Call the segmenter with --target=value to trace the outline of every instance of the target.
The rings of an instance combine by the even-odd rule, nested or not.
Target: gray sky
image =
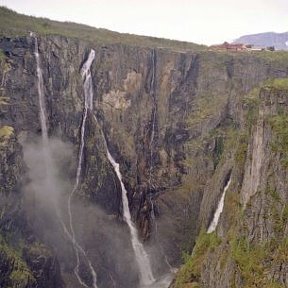
[[[206,44],[221,43],[226,40],[230,41],[243,35],[269,31],[282,32],[288,31],[288,0],[167,0],[0,0],[0,4],[24,14],[45,17],[55,20],[64,21],[71,21],[86,24],[100,28],[105,28],[116,31],[144,35],[154,36]]]

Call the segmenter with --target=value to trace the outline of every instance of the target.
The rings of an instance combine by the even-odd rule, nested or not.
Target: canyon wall
[[[160,48],[154,49],[117,44],[105,45],[94,45],[60,36],[38,37],[44,84],[49,136],[57,177],[57,187],[49,195],[49,187],[41,189],[37,167],[41,161],[37,156],[41,134],[37,86],[37,76],[33,37],[0,38],[1,58],[0,79],[2,79],[0,95],[1,144],[0,148],[1,166],[1,220],[0,224],[2,252],[0,267],[6,271],[3,287],[24,287],[79,287],[73,273],[75,261],[73,249],[60,221],[67,223],[67,198],[75,182],[84,102],[84,93],[80,70],[92,47],[96,54],[91,70],[94,94],[93,111],[88,112],[85,137],[84,158],[80,183],[72,202],[72,209],[77,241],[84,247],[97,273],[99,287],[131,287],[136,287],[137,279],[127,226],[123,223],[120,183],[107,158],[104,135],[111,153],[119,165],[128,194],[130,209],[142,240],[151,258],[154,272],[159,275],[180,264],[182,251],[191,252],[196,238],[202,227],[208,227],[229,175],[232,180],[227,196],[232,201],[231,208],[225,203],[217,233],[224,238],[231,227],[238,227],[230,214],[238,204],[246,208],[244,215],[258,215],[263,223],[262,231],[253,217],[246,217],[250,240],[257,234],[265,236],[263,209],[272,209],[258,191],[266,191],[267,185],[264,180],[273,172],[269,161],[278,161],[278,179],[270,190],[285,191],[285,170],[282,169],[280,155],[268,157],[273,134],[265,116],[272,115],[279,97],[285,101],[285,92],[281,97],[267,89],[257,90],[266,79],[288,77],[288,57],[242,53],[228,54],[209,51],[183,52]],[[224,267],[229,272],[221,273],[215,268],[219,260],[217,249],[207,259],[207,264],[193,281],[201,283],[206,287],[230,287],[229,276],[233,274],[235,263],[229,257]],[[84,262],[80,272],[88,286],[93,283]],[[14,274],[16,259],[20,261],[21,271]],[[241,288],[239,272],[235,283]],[[22,276],[24,285],[17,286]],[[42,260],[36,266],[34,258]],[[284,199],[287,195],[283,192],[279,197]],[[273,105],[264,104],[270,99]]]

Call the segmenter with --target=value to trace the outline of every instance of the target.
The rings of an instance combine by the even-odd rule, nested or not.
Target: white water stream
[[[44,146],[48,147],[48,131],[46,121],[46,112],[44,94],[44,89],[43,78],[40,60],[39,53],[38,40],[36,36],[32,33],[31,35],[34,39],[35,43],[35,47],[34,54],[36,59],[37,75],[38,80],[37,85],[39,101],[40,115],[40,121],[42,132],[42,137]]]
[[[72,191],[69,196],[68,203],[69,224],[71,233],[68,230],[64,222],[60,219],[64,232],[72,243],[76,257],[76,264],[74,271],[76,277],[80,285],[89,288],[81,278],[79,274],[80,258],[80,254],[82,254],[88,264],[93,281],[93,288],[97,288],[97,276],[95,271],[83,248],[79,245],[75,238],[75,234],[73,224],[73,217],[71,207],[71,200],[80,183],[81,171],[83,156],[83,152],[85,144],[85,128],[88,110],[93,110],[93,91],[91,74],[90,69],[92,63],[95,57],[95,51],[92,49],[87,60],[83,65],[81,72],[82,78],[84,82],[83,87],[84,87],[85,103],[81,128],[81,138],[75,184]],[[171,273],[156,281],[153,275],[149,258],[142,244],[139,240],[137,230],[131,218],[126,189],[122,181],[122,176],[120,172],[119,165],[113,158],[107,147],[107,152],[108,158],[114,169],[120,182],[122,191],[123,217],[129,228],[131,237],[132,246],[134,251],[140,274],[140,283],[141,287],[162,288],[168,287],[171,281]],[[45,105],[43,78],[39,54],[39,50],[37,37],[33,34],[31,34],[35,41],[35,51],[34,51],[37,67],[39,106],[40,110],[39,114],[40,118],[42,132],[44,159],[47,172],[47,181],[53,180],[53,175],[48,172],[52,170],[52,159],[49,147],[46,110]],[[154,111],[152,129],[152,133],[150,142],[151,152],[150,160],[152,165],[153,150],[152,149],[154,137],[156,111]],[[152,82],[154,87],[154,67],[153,69]]]
[[[83,120],[81,128],[81,142],[79,154],[79,160],[77,170],[76,181],[73,190],[69,196],[68,205],[68,209],[71,234],[67,229],[63,221],[60,219],[62,225],[65,233],[71,241],[73,245],[77,262],[74,271],[79,283],[83,286],[89,288],[82,280],[79,274],[79,269],[80,261],[79,252],[83,255],[87,262],[93,279],[93,288],[97,288],[96,281],[96,273],[83,248],[76,242],[73,226],[73,221],[71,209],[71,199],[75,191],[78,187],[81,173],[81,167],[84,145],[85,126],[87,115],[87,110],[93,108],[93,94],[90,68],[95,56],[95,51],[91,49],[88,59],[81,70],[81,74],[84,81],[85,104]],[[37,73],[37,86],[39,101],[39,114],[42,133],[43,151],[43,155],[46,175],[45,180],[50,188],[51,192],[55,192],[55,182],[54,167],[49,145],[47,122],[47,117],[45,99],[43,77],[39,52],[38,40],[35,34],[31,32],[30,35],[34,40],[35,44],[34,49],[34,54],[36,59]]]
[[[140,281],[141,285],[146,286],[152,285],[155,281],[152,271],[150,262],[149,257],[144,248],[142,244],[139,240],[137,230],[133,222],[132,221],[129,206],[127,195],[127,192],[122,180],[122,176],[120,170],[119,165],[114,159],[110,153],[107,146],[107,155],[110,162],[114,168],[121,185],[122,193],[123,213],[123,217],[129,228],[131,237],[132,246],[135,254],[136,262],[137,262],[140,274]]]
[[[84,90],[84,110],[81,128],[81,139],[79,152],[78,159],[78,163],[76,175],[76,180],[72,191],[69,196],[68,201],[68,207],[69,223],[71,234],[67,231],[65,224],[64,227],[64,231],[71,241],[73,245],[75,253],[76,259],[76,265],[74,269],[74,273],[77,278],[79,283],[84,287],[88,287],[82,280],[79,274],[79,270],[80,262],[79,252],[83,255],[88,264],[93,281],[93,287],[97,288],[97,276],[91,262],[88,258],[86,253],[82,247],[78,244],[75,238],[75,234],[73,224],[73,217],[71,208],[71,204],[72,198],[74,194],[78,188],[80,182],[82,162],[83,158],[83,152],[85,144],[85,128],[88,110],[93,110],[93,96],[92,81],[90,69],[92,63],[95,57],[95,52],[92,48],[89,55],[87,61],[83,65],[81,71],[81,75],[84,82],[83,86]]]
[[[224,190],[222,194],[221,198],[219,202],[213,218],[212,222],[211,222],[207,231],[207,233],[211,233],[215,231],[219,221],[221,213],[223,212],[225,196],[228,189],[230,185],[231,181],[231,175],[227,183],[224,188]]]
[[[43,161],[45,170],[45,176],[44,180],[46,186],[50,188],[51,193],[55,193],[56,189],[55,184],[55,171],[49,144],[48,134],[47,121],[47,117],[45,101],[45,96],[43,79],[43,75],[42,71],[40,58],[39,53],[39,49],[38,40],[35,34],[31,32],[30,35],[34,40],[34,53],[36,61],[37,77],[37,86],[39,109],[39,115],[41,128]]]

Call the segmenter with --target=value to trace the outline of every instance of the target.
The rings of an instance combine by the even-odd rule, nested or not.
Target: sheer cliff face
[[[211,52],[183,53],[160,49],[149,49],[114,45],[102,46],[94,46],[96,54],[92,67],[94,98],[94,114],[88,112],[81,183],[73,202],[73,209],[77,238],[87,251],[98,274],[100,287],[112,287],[113,280],[121,287],[133,287],[137,281],[131,255],[131,247],[125,225],[120,221],[122,213],[121,194],[118,180],[107,158],[103,132],[107,140],[107,144],[120,167],[128,193],[131,211],[143,239],[147,240],[156,273],[168,268],[158,263],[167,260],[174,265],[179,263],[181,249],[190,250],[202,225],[208,226],[230,172],[232,180],[227,196],[236,207],[235,201],[246,207],[246,214],[258,215],[263,224],[258,227],[254,217],[246,217],[249,240],[267,235],[266,230],[270,227],[263,211],[272,207],[263,197],[268,182],[270,183],[272,159],[279,162],[276,166],[279,171],[273,180],[280,195],[279,206],[285,198],[285,181],[280,181],[285,175],[279,154],[267,157],[273,133],[266,116],[275,114],[275,104],[268,105],[267,90],[261,92],[259,113],[254,106],[260,101],[247,97],[252,89],[268,78],[287,77],[288,63],[246,54],[224,55]],[[37,212],[36,220],[31,213],[32,191],[35,187],[23,182],[24,176],[31,181],[29,162],[26,168],[21,149],[27,157],[27,147],[34,145],[41,134],[38,103],[36,68],[33,52],[34,44],[32,37],[10,39],[4,38],[0,40],[0,48],[5,52],[0,72],[2,83],[0,94],[0,113],[1,125],[14,128],[13,137],[0,146],[1,164],[3,159],[12,159],[16,165],[1,167],[1,185],[6,188],[1,193],[9,204],[15,190],[19,199],[26,194],[25,201],[17,204],[24,208],[30,208],[20,217],[26,227],[30,225],[35,237],[53,248],[62,266],[62,277],[67,284],[76,285],[73,276],[73,252],[58,222],[52,219],[49,207]],[[86,59],[90,49],[85,43],[56,36],[39,39],[50,138],[56,138],[53,148],[60,183],[57,215],[67,222],[66,200],[75,179],[84,97],[80,68]],[[217,255],[211,254],[206,268],[201,269],[201,280],[205,287],[225,287],[214,285],[220,276],[213,269],[219,265]],[[229,216],[231,212],[225,203],[223,215],[220,220],[219,233],[223,238],[234,222],[234,218]],[[60,277],[58,265],[47,260],[46,265],[53,265],[55,274],[47,276],[45,285],[36,287],[61,287],[49,282],[49,277]],[[224,275],[234,273],[235,260],[228,258]],[[14,209],[7,204],[3,213],[9,218]],[[5,241],[14,249],[0,221]],[[25,259],[29,272],[36,277],[31,263]],[[51,233],[43,232],[43,223],[49,223],[47,228]],[[27,239],[27,233],[23,232],[22,239]],[[275,95],[271,102],[278,103]],[[237,286],[241,276],[237,274]],[[230,192],[238,191],[237,197]],[[43,245],[47,250],[52,258],[52,252]],[[84,276],[91,285],[89,276]],[[87,275],[85,268],[81,275]],[[35,287],[29,284],[22,287]],[[230,282],[225,277],[228,287]],[[249,138],[245,133],[249,130]]]
[[[200,234],[191,257],[180,271],[172,287],[287,287],[287,259],[287,210],[287,185],[286,181],[287,167],[287,124],[288,84],[287,79],[279,79],[263,83],[243,98],[242,105],[244,116],[243,128],[233,135],[236,141],[229,143],[229,158],[222,158],[222,163],[209,181],[204,193],[200,214],[204,231]],[[204,232],[209,222],[207,207],[216,196],[211,196],[212,187],[219,187],[222,194],[226,174],[231,172],[231,181],[225,201],[224,209],[215,233],[208,234]]]

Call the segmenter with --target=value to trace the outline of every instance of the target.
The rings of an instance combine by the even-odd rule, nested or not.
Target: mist
[[[49,139],[48,147],[43,147],[42,137],[34,136],[23,143],[24,160],[28,168],[26,184],[23,188],[25,197],[25,209],[35,235],[54,250],[60,263],[64,281],[75,287],[80,287],[73,273],[76,261],[75,255],[71,241],[71,232],[68,228],[69,221],[67,208],[68,198],[73,188],[75,179],[77,159],[72,155],[77,155],[77,151],[70,143],[66,143],[58,138]],[[137,287],[139,279],[128,228],[124,221],[116,215],[108,215],[99,205],[83,200],[76,191],[72,204],[73,222],[76,240],[86,253],[97,274],[97,286],[104,287],[109,283],[118,287]],[[80,275],[88,286],[92,285],[92,279],[87,260],[80,252]],[[155,267],[159,265],[157,258],[153,262]],[[153,250],[153,254],[156,255],[152,246],[149,250]],[[47,161],[46,156],[52,157]]]

